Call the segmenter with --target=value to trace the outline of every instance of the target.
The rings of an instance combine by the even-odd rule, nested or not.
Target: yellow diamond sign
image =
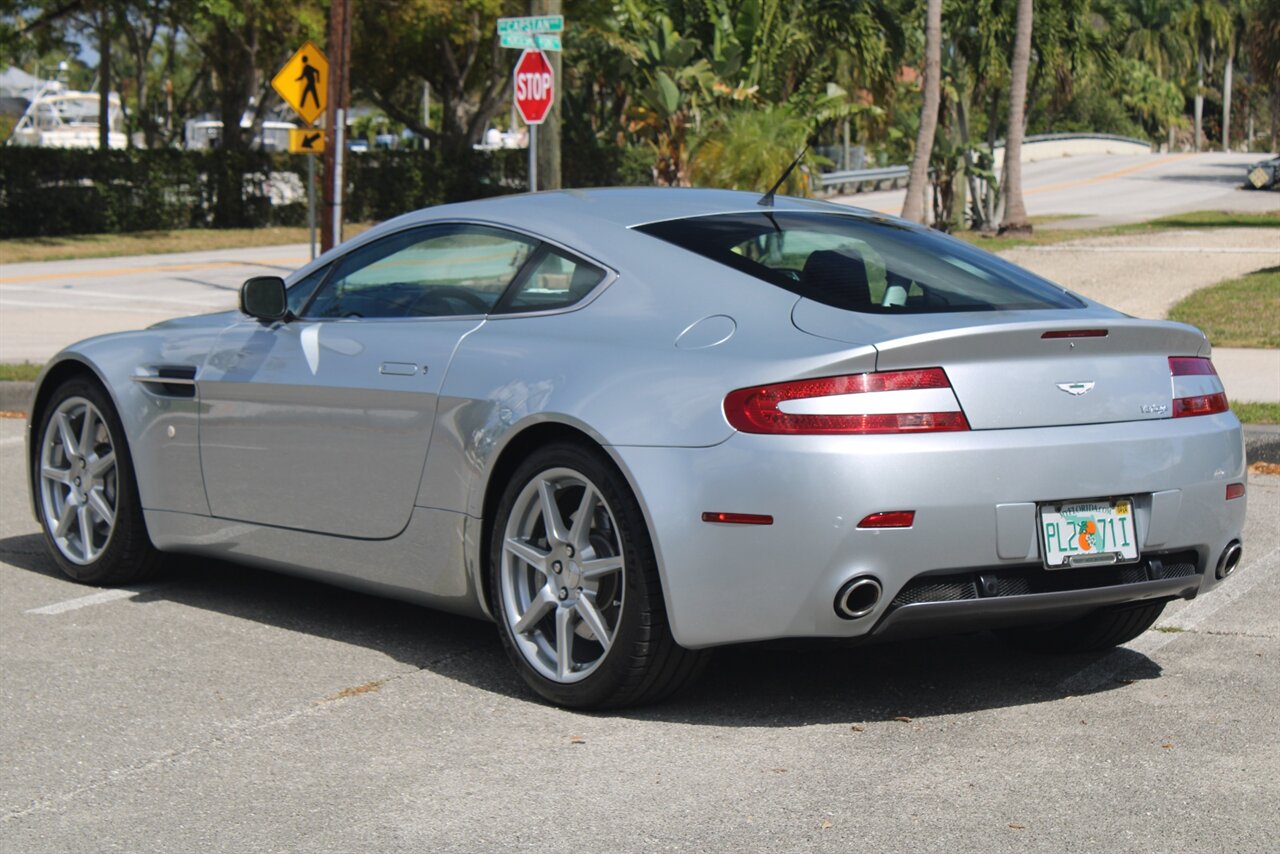
[[[311,41],[307,41],[290,59],[272,80],[272,87],[298,114],[309,126],[325,111],[327,101],[328,65],[327,57]]]

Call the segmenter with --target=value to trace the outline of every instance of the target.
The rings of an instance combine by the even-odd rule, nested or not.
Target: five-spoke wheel
[[[592,707],[631,704],[659,699],[677,688],[695,673],[699,656],[676,645],[668,627],[653,553],[639,506],[617,468],[597,450],[568,444],[547,446],[530,456],[516,471],[499,503],[490,541],[490,575],[494,614],[511,657],[528,683],[543,696],[561,705]]]
[[[92,583],[121,583],[145,577],[156,569],[159,559],[146,533],[132,473],[123,428],[109,399],[97,384],[77,377],[57,387],[37,415],[32,452],[31,473],[43,531],[55,561],[71,578]]]
[[[47,422],[40,448],[39,493],[44,516],[53,523],[52,540],[64,557],[75,564],[86,565],[96,560],[106,547],[115,525],[118,496],[117,464],[112,436],[101,413],[93,403],[79,396],[66,398],[58,405]]]

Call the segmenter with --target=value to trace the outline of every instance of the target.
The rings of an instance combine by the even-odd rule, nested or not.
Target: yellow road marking
[[[296,268],[307,262],[306,258],[285,258],[283,259],[265,259],[260,261],[226,262],[209,262],[186,264],[175,264],[102,270],[73,271],[53,274],[47,273],[16,276],[0,276],[0,284],[9,284],[77,278],[131,275],[223,269],[250,266],[288,266]]]
[[[1023,191],[1025,196],[1050,191],[1091,185],[1126,176],[1142,171],[1171,163],[1194,156],[1194,153],[1183,153],[1164,157],[1154,162],[1140,163],[1112,172],[1101,175],[1041,186]]]

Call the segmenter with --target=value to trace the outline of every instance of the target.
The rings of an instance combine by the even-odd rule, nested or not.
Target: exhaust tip
[[[1223,579],[1230,575],[1237,567],[1242,557],[1242,544],[1238,541],[1232,541],[1224,551],[1218,562],[1216,573],[1217,579]]]
[[[858,619],[866,616],[874,610],[882,595],[882,587],[878,580],[870,576],[864,576],[848,580],[839,590],[835,598],[834,607],[836,614],[843,619],[850,620]]]

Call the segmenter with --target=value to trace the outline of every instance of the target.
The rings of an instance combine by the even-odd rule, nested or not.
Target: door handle
[[[400,362],[383,362],[380,366],[379,373],[383,375],[412,376],[417,374],[419,370],[419,366],[414,363]],[[423,366],[421,371],[424,375],[427,371],[427,367]]]

